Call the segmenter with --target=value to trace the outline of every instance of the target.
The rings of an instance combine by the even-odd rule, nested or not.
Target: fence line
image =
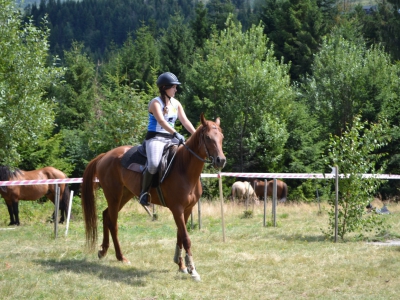
[[[219,186],[221,202],[221,210],[222,220],[224,220],[223,213],[222,177],[233,177],[256,178],[273,178],[274,182],[277,178],[296,179],[332,179],[336,178],[336,185],[339,178],[349,178],[351,174],[337,174],[337,169],[332,167],[332,173],[325,174],[323,173],[248,173],[220,172],[217,174],[201,174],[202,178],[219,178]],[[67,178],[65,179],[32,180],[0,181],[0,187],[5,186],[29,185],[48,184],[53,184],[80,183],[84,182],[82,178]],[[400,179],[400,175],[394,174],[359,174],[364,178],[391,179]],[[55,229],[55,237],[57,237],[57,230],[58,232],[57,223],[58,201],[55,201],[56,210]],[[68,212],[67,223],[66,236],[68,231],[69,217],[70,212]],[[224,237],[223,239],[225,242],[225,237],[224,224],[222,224]],[[72,203],[73,192],[70,198],[70,207]],[[274,183],[274,193],[276,188],[276,181]],[[338,193],[337,186],[336,188],[336,194]],[[335,232],[335,243],[336,241],[336,231]],[[335,231],[337,227],[335,224]],[[94,180],[98,182],[98,179]],[[336,203],[335,207],[337,207]]]
[[[250,173],[228,172],[222,172],[219,174],[201,174],[201,178],[219,178],[219,176],[224,177],[266,178],[297,179],[332,179],[336,177],[334,173],[268,173]],[[33,180],[30,180],[0,181],[0,186],[8,186],[27,185],[50,184],[77,183],[82,183],[82,178],[66,178],[64,179]],[[361,174],[363,179],[364,178],[391,179],[400,179],[400,175],[394,174]],[[350,174],[338,174],[339,177],[342,178],[350,177]]]

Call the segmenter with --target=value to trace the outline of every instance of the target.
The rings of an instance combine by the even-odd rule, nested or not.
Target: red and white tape
[[[66,178],[64,179],[57,179],[37,180],[25,180],[5,181],[0,181],[0,186],[6,186],[25,185],[29,185],[50,184],[55,184],[76,183],[82,183],[82,178]]]
[[[256,178],[269,178],[267,179],[274,178],[298,179],[330,179],[335,178],[335,174],[331,173],[272,173],[236,173],[220,172],[221,176],[232,177]],[[368,178],[389,179],[400,179],[400,175],[388,174],[361,174],[363,178]],[[350,177],[350,175],[345,176],[344,174],[337,174],[341,178]]]
[[[221,176],[232,177],[258,178],[287,178],[296,179],[294,178],[301,179],[314,179],[319,178],[323,179],[332,178],[334,177],[334,174],[305,173],[235,173],[221,172]]]
[[[238,173],[223,172],[216,174],[201,174],[201,178],[209,178],[230,177],[258,178],[273,179],[273,178],[290,179],[330,179],[335,178],[335,174],[329,173],[330,174],[316,173]],[[66,178],[64,179],[33,180],[30,180],[0,181],[0,186],[8,186],[27,185],[50,184],[80,183],[82,183],[82,178]],[[362,178],[392,179],[400,179],[400,175],[388,174],[362,174]],[[344,174],[339,174],[339,178],[345,178]]]

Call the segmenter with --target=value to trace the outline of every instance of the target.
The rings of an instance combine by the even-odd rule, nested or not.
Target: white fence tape
[[[331,173],[324,174],[322,173],[242,173],[220,172],[221,177],[234,177],[257,178],[264,178],[268,179],[272,178],[291,179],[331,179],[335,177],[335,174]],[[82,178],[67,178],[65,179],[59,179],[37,180],[26,180],[4,181],[0,181],[0,186],[32,185],[45,184],[53,184],[76,183],[82,183]],[[392,179],[400,179],[400,175],[390,174],[362,174],[362,178]],[[220,176],[217,174],[201,174],[201,178],[217,178]],[[339,178],[345,178],[345,174],[339,174]],[[346,177],[350,176],[348,173]]]
[[[235,173],[221,172],[221,176],[234,177],[262,178],[276,178],[299,179],[331,179],[336,177],[334,173],[276,173]],[[400,175],[386,174],[362,174],[362,178],[369,178],[390,179],[400,179]],[[345,178],[345,174],[339,174],[339,178]],[[346,178],[351,177],[347,173]]]

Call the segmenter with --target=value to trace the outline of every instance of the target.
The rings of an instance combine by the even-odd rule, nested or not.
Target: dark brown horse
[[[37,200],[42,197],[45,196],[54,203],[55,201],[55,184],[40,184],[36,185],[26,185],[0,186],[0,195],[4,198],[7,205],[10,218],[9,226],[12,225],[20,225],[18,202],[20,200]],[[57,179],[64,179],[68,177],[61,171],[52,167],[45,167],[37,170],[29,171],[25,171],[18,169],[11,170],[8,166],[0,166],[0,181],[38,180]],[[60,190],[60,207],[61,212],[60,223],[64,222],[69,203],[70,190],[67,184],[59,184]]]
[[[277,180],[277,198],[281,203],[286,201],[288,188],[286,183],[280,180]],[[264,190],[265,184],[264,180],[259,180],[257,179],[253,181],[253,187],[255,184],[255,192],[256,194],[260,200],[264,199]],[[271,181],[267,181],[267,196],[268,196],[272,197],[273,189],[273,180],[269,180]]]
[[[191,241],[187,231],[186,224],[194,206],[198,201],[202,193],[200,178],[206,159],[210,159],[216,170],[224,167],[226,160],[222,148],[223,137],[219,118],[214,122],[205,119],[202,113],[201,118],[201,124],[194,133],[187,141],[185,145],[178,148],[169,174],[160,185],[165,204],[172,212],[177,228],[177,241],[174,258],[174,262],[178,264],[180,271],[185,273],[189,272],[194,280],[200,280],[200,276],[196,271],[191,250]],[[133,196],[139,196],[141,189],[141,174],[124,168],[121,164],[121,159],[124,153],[133,146],[122,146],[99,155],[88,164],[84,173],[81,194],[85,224],[87,245],[93,250],[97,240],[97,216],[94,191],[98,185],[93,181],[97,178],[107,200],[108,206],[103,212],[103,240],[98,255],[99,259],[105,256],[110,245],[109,234],[111,233],[117,259],[122,262],[129,263],[128,259],[123,256],[118,238],[118,227],[117,223],[118,213]],[[154,187],[150,190],[151,202],[158,205],[162,204]],[[185,262],[182,256],[182,246],[186,250]]]

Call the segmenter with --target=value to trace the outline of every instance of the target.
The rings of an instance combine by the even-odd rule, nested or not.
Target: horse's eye
[[[211,139],[209,135],[206,136],[207,139]]]

